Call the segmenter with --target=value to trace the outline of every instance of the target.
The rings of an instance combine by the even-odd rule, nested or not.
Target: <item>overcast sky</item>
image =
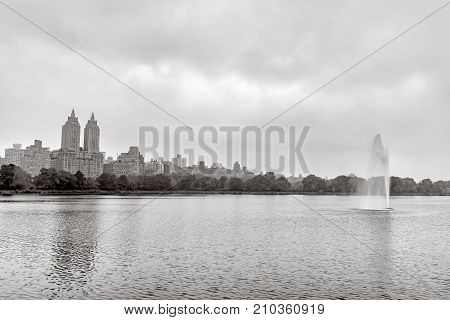
[[[202,125],[260,125],[442,4],[443,0],[415,1],[286,1],[119,1],[96,0],[84,1],[36,1],[4,0],[37,23],[158,103],[181,120],[195,127]],[[391,174],[417,178],[450,179],[450,47],[449,36],[450,6],[443,10],[299,106],[275,121],[276,125],[311,125],[311,132],[303,149],[311,171],[321,176],[333,177],[339,174],[365,174],[368,148],[374,136],[380,132],[391,154]],[[53,150],[60,146],[61,127],[74,106],[83,128],[93,111],[101,127],[101,149],[109,155],[127,151],[129,146],[138,144],[138,127],[142,125],[156,126],[167,125],[176,126],[177,122],[119,84],[0,4],[0,152],[17,141],[28,146],[37,138]]]

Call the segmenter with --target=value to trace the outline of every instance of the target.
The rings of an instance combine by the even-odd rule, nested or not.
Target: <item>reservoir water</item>
[[[0,198],[0,298],[5,299],[450,299],[450,197],[391,197],[391,206],[396,210],[376,212],[354,210],[355,196],[225,195],[145,197],[93,196],[52,196],[22,195]]]

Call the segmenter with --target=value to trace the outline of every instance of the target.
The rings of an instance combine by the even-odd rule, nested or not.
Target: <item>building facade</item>
[[[104,164],[108,164],[114,162],[114,160],[112,156],[108,156],[104,161]]]
[[[85,137],[85,149],[80,148],[80,125],[73,109],[72,113],[65,124],[62,129],[62,138],[61,149],[50,153],[50,166],[58,171],[61,170],[74,174],[78,171],[82,172],[85,177],[95,178],[103,173],[104,154],[99,151],[99,135],[100,131],[93,114],[92,115],[85,128],[85,134],[88,133],[88,138]]]
[[[187,159],[182,157],[180,154],[176,154],[178,155],[174,158],[172,158],[172,163],[174,167],[183,168],[185,168],[187,165]]]
[[[170,161],[164,161],[163,166],[163,174],[167,175],[173,172],[175,172],[175,169],[173,165]]]
[[[7,163],[5,158],[0,157],[0,169],[1,167],[2,166],[7,164]]]
[[[86,126],[84,130],[84,150],[88,152],[89,153],[99,153],[100,151],[99,146],[100,130],[96,120],[95,121],[94,113],[92,113],[91,117]]]
[[[73,109],[71,114],[68,118],[67,122],[62,126],[62,135],[61,150],[79,150],[80,146],[80,125]]]
[[[236,173],[240,173],[241,171],[241,164],[240,166],[239,162],[235,162],[233,166],[233,172]]]
[[[17,166],[20,166],[21,159],[23,158],[25,151],[26,150],[22,149],[22,145],[18,143],[14,143],[12,148],[5,149],[5,156],[6,164],[13,164]]]
[[[122,153],[118,156],[117,161],[109,163],[104,165],[104,172],[106,173],[113,174],[119,176],[124,175],[128,176],[129,175],[139,175],[144,174],[144,157],[140,153],[139,148],[135,146],[132,146],[127,153]]]
[[[73,151],[75,150],[58,150],[51,152],[50,158],[50,166],[58,171],[65,171],[74,174],[78,171],[82,172],[85,177],[95,178],[103,173],[103,155],[99,153],[89,153],[83,150]]]
[[[160,159],[152,159],[148,162],[145,163],[144,168],[145,174],[160,174],[164,173],[164,162],[163,158],[158,158]]]
[[[42,147],[42,141],[38,140],[35,140],[34,145],[29,146],[25,149],[23,158],[21,159],[20,166],[22,169],[33,177],[39,175],[42,168],[46,168],[46,169],[50,168],[50,152],[49,148]]]

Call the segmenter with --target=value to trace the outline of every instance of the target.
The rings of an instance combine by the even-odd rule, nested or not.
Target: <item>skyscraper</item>
[[[100,130],[98,125],[97,122],[94,117],[94,113],[92,113],[91,117],[88,121],[84,130],[84,150],[88,152],[89,153],[98,153],[99,151],[99,142]]]
[[[92,115],[86,126],[85,133],[88,137],[85,137],[85,146],[86,150],[80,149],[80,125],[73,109],[71,115],[63,126],[62,133],[62,144],[61,149],[51,152],[50,157],[50,167],[58,170],[62,170],[74,174],[78,171],[80,171],[87,177],[97,178],[103,172],[103,154],[99,152],[99,128],[93,114]]]
[[[124,175],[138,175],[144,173],[144,158],[140,152],[138,146],[130,146],[128,153],[122,153],[118,156],[117,161],[112,162],[108,164],[104,164],[104,172],[117,175],[117,176]]]
[[[80,125],[73,109],[71,114],[67,121],[62,128],[62,135],[61,150],[79,150],[80,144]]]

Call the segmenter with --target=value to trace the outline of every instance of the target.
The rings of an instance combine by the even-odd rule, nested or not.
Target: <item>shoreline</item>
[[[304,195],[327,196],[333,195],[336,196],[355,196],[359,197],[367,195],[348,193],[324,192],[299,192],[289,191],[285,192],[265,191],[256,192],[246,191],[238,191],[222,190],[210,191],[194,190],[186,191],[178,190],[156,191],[97,191],[69,190],[71,191],[60,190],[48,191],[50,190],[20,191],[7,191],[5,190],[0,192],[0,196],[10,196],[24,194],[47,196],[53,196],[57,195],[66,196],[80,196],[89,195],[106,196],[110,195],[121,196],[135,196],[158,195]],[[410,193],[406,194],[392,194],[389,196],[450,196],[450,194],[428,193]]]

